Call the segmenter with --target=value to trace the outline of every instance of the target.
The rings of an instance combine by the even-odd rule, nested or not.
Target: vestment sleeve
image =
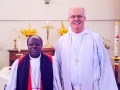
[[[7,85],[6,90],[16,90],[16,85],[17,71],[18,64],[18,60],[19,59],[15,60],[11,68],[9,80]]]
[[[62,39],[64,38],[59,38],[58,43],[57,41],[57,46],[56,46],[54,58],[55,58],[54,61],[57,68],[57,72],[60,79],[60,83],[62,87],[62,79],[61,66],[61,49]]]
[[[62,90],[60,79],[60,77],[58,69],[58,65],[56,64],[58,64],[55,59],[53,55],[52,60],[53,58],[53,77],[54,75],[53,85],[53,87],[54,85],[53,90]]]
[[[115,78],[113,70],[112,65],[109,58],[103,43],[101,38],[99,36],[95,41],[97,45],[97,51],[99,63],[100,70],[100,74],[99,83],[98,82],[99,86],[99,90],[118,90]]]

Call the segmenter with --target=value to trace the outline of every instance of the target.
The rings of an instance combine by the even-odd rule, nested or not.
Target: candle
[[[49,24],[49,21],[46,21],[48,27]]]
[[[2,42],[0,42],[0,49],[2,49]]]
[[[20,36],[18,36],[18,52],[20,52]]]
[[[114,51],[114,56],[118,56],[118,46],[119,42],[118,44],[119,38],[119,25],[118,21],[116,21],[115,28],[115,38]]]
[[[16,39],[16,30],[14,28],[13,33],[13,37],[15,41]]]

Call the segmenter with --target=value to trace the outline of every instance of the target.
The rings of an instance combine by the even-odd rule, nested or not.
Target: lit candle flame
[[[48,27],[49,24],[49,21],[46,21]]]
[[[119,24],[117,20],[116,23],[117,26]]]

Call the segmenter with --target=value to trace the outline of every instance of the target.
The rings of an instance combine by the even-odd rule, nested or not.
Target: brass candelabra
[[[110,58],[113,59],[115,61],[119,61],[120,59],[120,57],[118,56],[114,56]]]
[[[16,43],[16,39],[14,39],[14,49],[17,49],[16,45],[17,47]]]

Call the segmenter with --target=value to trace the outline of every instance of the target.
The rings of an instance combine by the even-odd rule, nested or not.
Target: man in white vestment
[[[102,41],[99,35],[95,33],[88,28],[84,26],[85,20],[86,20],[86,16],[85,9],[81,7],[77,6],[73,7],[71,7],[68,12],[68,20],[70,24],[69,31],[69,32],[59,38],[56,49],[55,54],[56,61],[58,62],[58,66],[60,74],[62,85],[63,89],[66,90],[118,90],[115,79],[113,70],[109,58]]]
[[[27,41],[28,51],[29,53],[26,55],[21,57],[13,63],[11,70],[9,81],[5,90],[62,90],[58,73],[57,67],[55,63],[56,63],[50,55],[47,55],[43,53],[42,52],[43,41],[42,40],[39,36],[35,35],[30,37],[29,37]]]

